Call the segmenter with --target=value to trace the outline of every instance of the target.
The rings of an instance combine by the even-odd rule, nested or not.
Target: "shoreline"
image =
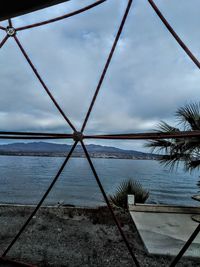
[[[78,266],[111,267],[129,267],[133,266],[133,262],[115,225],[107,207],[85,208],[87,207],[66,207],[60,206],[46,207],[42,206],[33,218],[25,231],[13,247],[9,253],[9,258],[41,266],[50,266],[61,267],[66,266],[73,267]],[[118,209],[115,209],[115,213],[125,234],[129,241],[131,247],[142,266],[148,267],[151,266],[168,266],[172,259],[170,256],[156,256],[148,254],[143,244],[132,220],[129,214]],[[0,253],[2,253],[7,246],[33,210],[33,206],[12,206],[14,205],[4,206],[0,206]],[[199,259],[193,259],[184,257],[181,261],[178,266],[198,266]]]
[[[10,153],[0,153],[0,156],[16,156],[23,157],[21,156],[28,157],[65,157],[69,154],[65,153],[67,154],[46,153]],[[113,156],[98,156],[90,155],[91,158],[106,159],[117,159],[134,160],[158,160],[158,158],[153,157],[151,158],[133,157]],[[85,155],[72,155],[71,158],[86,158]]]

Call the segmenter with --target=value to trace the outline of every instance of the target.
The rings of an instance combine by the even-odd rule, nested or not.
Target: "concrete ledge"
[[[196,207],[175,206],[161,205],[142,204],[141,204],[137,204],[133,205],[129,205],[129,211],[142,212],[146,212],[163,213],[173,213],[190,214],[200,214],[200,208]]]
[[[128,201],[129,211],[141,212],[145,212],[164,213],[172,213],[191,214],[200,214],[200,207],[192,207],[167,205],[148,204],[141,204],[135,203],[135,196],[133,195],[128,195]]]

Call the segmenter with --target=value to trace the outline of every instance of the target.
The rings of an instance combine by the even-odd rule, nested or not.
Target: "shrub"
[[[111,203],[112,204],[118,207],[120,207],[124,209],[128,209],[128,202],[127,195],[135,194],[135,202],[138,203],[145,203],[149,196],[149,191],[145,190],[139,182],[131,179],[129,179],[124,181],[117,187],[117,188],[115,193],[113,195],[109,195],[109,200]]]

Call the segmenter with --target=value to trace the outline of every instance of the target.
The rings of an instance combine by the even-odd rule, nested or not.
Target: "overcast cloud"
[[[193,101],[199,101],[199,91],[200,77],[198,69],[167,31],[146,0],[135,0],[106,77],[86,129],[86,133],[115,133],[151,131],[161,119],[175,124],[174,113],[178,107]],[[126,1],[118,0],[109,0],[105,3],[87,12],[59,22],[18,33],[18,37],[41,75],[58,102],[74,124],[79,129],[86,113],[121,19],[126,5]],[[32,71],[24,59],[14,41],[11,37],[0,52],[0,87],[1,91],[0,106],[0,130],[55,131],[71,131],[64,121],[35,77]],[[181,6],[179,0],[160,0],[155,2],[180,36],[192,50],[198,58],[200,54],[200,34],[199,30],[200,18],[199,14],[200,6],[200,0],[181,0]],[[93,1],[73,1],[13,19],[13,24],[19,26],[64,14],[88,4]],[[123,143],[119,142],[114,144],[141,150],[141,142],[127,142]],[[4,33],[0,31],[0,37],[3,38]],[[0,24],[7,25],[7,21]]]

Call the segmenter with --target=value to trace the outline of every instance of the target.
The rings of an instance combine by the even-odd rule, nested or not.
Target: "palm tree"
[[[135,197],[135,202],[138,203],[145,203],[149,196],[149,191],[145,190],[139,182],[131,179],[127,179],[127,180],[122,181],[120,185],[117,187],[116,191],[113,195],[109,195],[109,200],[112,205],[123,208],[124,210],[128,210],[128,198],[127,200],[128,195],[134,195]]]
[[[173,168],[173,167],[177,166],[179,162],[183,162],[185,169],[190,171],[196,168],[200,167],[200,137],[189,137],[191,138],[156,140],[150,141],[144,146],[151,148],[153,152],[154,150],[163,154],[159,157],[160,162]],[[176,127],[172,126],[162,120],[155,131],[159,133],[172,133],[179,132],[184,130],[187,131],[191,131],[200,130],[200,103],[191,103],[193,104],[188,104],[180,108],[176,111],[175,115],[178,120],[178,124]]]

